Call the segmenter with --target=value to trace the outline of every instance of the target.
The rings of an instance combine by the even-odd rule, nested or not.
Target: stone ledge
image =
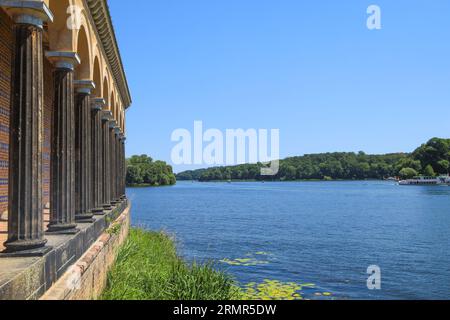
[[[120,223],[129,224],[129,202],[126,200],[117,205],[115,208],[103,216],[95,216],[95,223],[87,224],[79,224],[80,232],[75,235],[45,235],[48,240],[48,245],[54,248],[49,253],[42,257],[22,258],[0,258],[0,300],[33,300],[38,299],[64,276],[67,270],[72,270],[72,268],[81,257],[85,258],[87,252],[91,252],[91,248],[101,246],[105,247],[105,241],[109,244],[114,235],[106,234],[111,237],[106,237],[104,231],[111,225],[111,221],[116,221],[112,224]],[[89,269],[87,264],[85,270]],[[97,242],[100,240],[104,242]]]
[[[125,210],[110,227],[107,231],[105,231],[89,249],[41,298],[41,300],[86,300],[97,299],[101,294],[106,285],[108,271],[114,263],[118,250],[128,235],[130,222],[129,207]]]

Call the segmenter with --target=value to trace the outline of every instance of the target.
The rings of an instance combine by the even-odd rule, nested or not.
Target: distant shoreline
[[[128,185],[125,187],[130,188],[154,188],[165,187],[169,187],[175,185],[176,183],[175,184],[165,185],[161,185],[143,184],[134,184]]]
[[[208,181],[192,180],[177,180],[177,182],[193,182],[206,183],[210,182],[215,183],[222,183],[245,182],[259,182],[263,183],[274,182],[281,182],[285,183],[294,182],[348,182],[355,181],[353,182],[362,181],[390,181],[392,180],[380,179],[334,179],[330,180],[320,179],[307,179],[285,180],[254,180],[256,179],[250,180],[241,180],[238,179],[234,180],[212,180]]]

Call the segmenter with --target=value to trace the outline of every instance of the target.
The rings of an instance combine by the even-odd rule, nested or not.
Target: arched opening
[[[114,119],[115,117],[115,102],[114,95],[115,94],[111,93],[110,107],[110,111],[112,112]]]
[[[103,83],[103,96],[102,96],[105,101],[107,107],[110,108],[109,101],[109,88],[107,79],[105,76]]]
[[[50,51],[74,51],[73,44],[73,36],[74,28],[69,28],[70,25],[71,9],[73,9],[72,2],[68,0],[49,0],[49,8],[54,16],[54,21],[48,24],[48,31],[50,47]]]
[[[77,52],[80,58],[81,62],[77,67],[75,71],[76,79],[81,80],[91,80],[91,68],[90,53],[89,44],[85,28],[86,27],[82,26],[81,27],[78,33],[77,48]]]
[[[93,80],[96,86],[93,92],[93,96],[96,97],[101,97],[102,95],[102,85],[101,78],[99,61],[98,57],[95,57],[94,62],[93,76]]]

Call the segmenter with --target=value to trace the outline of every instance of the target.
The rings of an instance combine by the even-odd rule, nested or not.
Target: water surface
[[[256,182],[228,183],[204,183],[180,182],[174,187],[128,189],[127,193],[132,202],[132,214],[133,224],[156,230],[163,229],[176,236],[180,255],[189,260],[214,260],[223,268],[233,274],[241,283],[260,282],[266,279],[302,283],[312,283],[317,286],[305,295],[315,298],[315,292],[331,292],[334,298],[349,299],[450,299],[450,187],[419,186],[401,187],[389,182],[364,181],[360,182],[285,182],[263,183]],[[382,290],[372,291],[367,289],[367,267],[371,265],[377,265],[382,269]],[[241,265],[231,265],[218,262],[224,259],[243,259]]]

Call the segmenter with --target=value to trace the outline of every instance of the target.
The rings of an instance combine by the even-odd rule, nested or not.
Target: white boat
[[[399,185],[446,185],[450,185],[450,176],[447,175],[443,176],[445,175],[441,176],[435,177],[422,176],[416,177],[412,179],[403,180],[399,181]]]

